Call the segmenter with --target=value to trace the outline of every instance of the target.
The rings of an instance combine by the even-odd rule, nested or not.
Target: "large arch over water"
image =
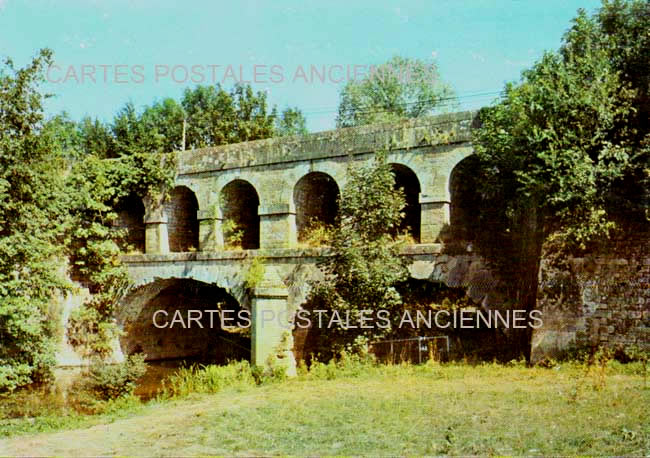
[[[222,364],[231,360],[250,359],[250,328],[245,319],[249,315],[247,310],[243,309],[235,298],[224,289],[216,285],[185,278],[159,279],[135,289],[122,300],[117,320],[125,333],[120,337],[120,346],[124,354],[144,353],[147,360],[189,359]]]

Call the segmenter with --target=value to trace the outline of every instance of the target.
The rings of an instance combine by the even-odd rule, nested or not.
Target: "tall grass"
[[[256,383],[250,365],[247,361],[237,361],[224,366],[210,365],[193,365],[189,367],[180,369],[163,381],[162,396],[164,398],[188,396],[191,393],[216,393],[227,387],[241,387],[254,386]]]

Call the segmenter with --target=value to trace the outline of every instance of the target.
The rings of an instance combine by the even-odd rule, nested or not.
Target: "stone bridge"
[[[272,354],[291,362],[292,337],[280,323],[263,319],[266,313],[282,314],[285,320],[304,303],[308,293],[308,280],[319,276],[316,264],[326,253],[313,238],[315,223],[330,224],[335,221],[339,191],[346,185],[346,168],[373,160],[375,151],[386,150],[398,187],[404,188],[407,204],[403,230],[409,233],[411,243],[403,252],[410,258],[412,277],[443,282],[451,286],[479,284],[472,279],[486,276],[479,259],[470,254],[471,248],[463,244],[454,255],[442,254],[446,241],[464,239],[473,230],[471,192],[463,187],[462,170],[472,152],[471,133],[477,114],[466,112],[406,121],[321,132],[301,137],[276,138],[177,153],[175,188],[167,200],[150,196],[131,196],[120,209],[120,220],[138,254],[123,256],[136,287],[123,299],[118,318],[127,333],[120,343],[125,354],[142,349],[151,360],[203,354],[224,340],[241,342],[238,335],[195,325],[193,329],[159,329],[152,325],[155,310],[169,311],[158,315],[161,325],[168,324],[174,309],[212,309],[230,304],[231,308],[250,311],[252,327],[250,345],[253,364],[264,364]],[[486,293],[475,287],[470,294],[480,299]]]

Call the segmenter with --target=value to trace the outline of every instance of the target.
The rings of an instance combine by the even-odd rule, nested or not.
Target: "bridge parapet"
[[[443,229],[450,224],[452,195],[451,176],[456,166],[473,153],[471,134],[477,122],[476,112],[461,112],[384,124],[378,124],[316,133],[303,136],[276,138],[182,152],[178,154],[176,185],[169,199],[141,195],[144,214],[128,215],[130,221],[145,221],[138,228],[143,234],[131,236],[135,240],[144,240],[143,249],[148,254],[193,251],[227,251],[232,245],[232,234],[239,233],[238,244],[245,250],[258,249],[297,248],[305,236],[313,219],[329,224],[333,223],[337,210],[337,197],[347,182],[347,167],[372,161],[375,151],[388,150],[388,159],[396,178],[396,186],[404,189],[407,200],[406,215],[403,230],[408,230],[415,243],[431,244],[440,242]]]
[[[213,171],[299,161],[308,161],[348,155],[360,154],[387,149],[406,149],[471,141],[471,132],[476,123],[477,113],[472,110],[429,117],[411,119],[398,122],[384,123],[319,132],[302,136],[279,137],[242,143],[186,151],[182,153],[179,168],[180,174],[192,174]]]

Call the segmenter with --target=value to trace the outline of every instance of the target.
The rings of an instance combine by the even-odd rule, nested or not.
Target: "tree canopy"
[[[12,388],[45,376],[53,361],[54,312],[51,299],[53,290],[64,287],[64,283],[51,266],[52,259],[62,255],[61,244],[68,220],[64,206],[62,173],[65,165],[50,131],[44,130],[42,108],[43,96],[37,89],[43,70],[51,61],[51,51],[43,50],[26,68],[16,69],[9,59],[0,72],[0,389]]]
[[[331,316],[347,314],[356,320],[362,311],[389,311],[388,319],[394,320],[402,304],[402,298],[396,286],[408,278],[407,262],[399,254],[400,242],[397,236],[397,231],[404,217],[405,198],[402,189],[395,189],[395,178],[385,152],[378,152],[373,163],[363,166],[350,166],[347,171],[348,178],[339,198],[339,211],[331,239],[331,255],[325,259],[321,267],[324,274],[324,280],[315,284],[312,300],[319,307],[330,311]],[[336,327],[319,334],[328,343],[320,345],[323,351],[336,355],[340,345],[353,343],[356,337],[377,337],[392,330],[376,327],[369,329],[346,330]]]
[[[286,135],[298,135],[307,133],[305,118],[299,109],[288,107],[278,116],[276,107],[269,108],[264,91],[254,92],[250,85],[237,85],[228,92],[220,86],[199,86],[185,90],[180,101],[170,98],[165,98],[145,107],[139,112],[131,102],[126,103],[117,113],[111,123],[107,124],[95,119],[85,118],[79,124],[82,150],[108,158],[113,158],[134,152],[160,152],[167,153],[175,151],[234,143]]]
[[[581,10],[566,34],[560,51],[546,53],[531,69],[524,71],[520,83],[506,85],[504,101],[481,112],[482,125],[476,136],[476,151],[481,163],[480,177],[476,183],[483,199],[491,205],[482,205],[481,226],[496,229],[478,232],[482,249],[511,281],[511,295],[518,304],[530,310],[535,307],[541,252],[545,243],[567,252],[585,249],[590,242],[609,235],[616,227],[617,214],[627,208],[626,218],[640,220],[647,206],[648,138],[647,118],[639,118],[640,113],[647,113],[648,77],[639,66],[649,51],[631,40],[645,20],[645,31],[650,30],[650,4],[642,1],[605,1],[601,9],[591,17]]]
[[[448,105],[452,105],[455,99],[454,92],[448,84],[441,80],[434,62],[428,63],[422,60],[395,56],[387,62],[374,68],[362,79],[349,81],[341,91],[336,123],[337,127],[348,127],[380,122],[389,122],[407,118],[414,118],[432,114],[435,109]]]

